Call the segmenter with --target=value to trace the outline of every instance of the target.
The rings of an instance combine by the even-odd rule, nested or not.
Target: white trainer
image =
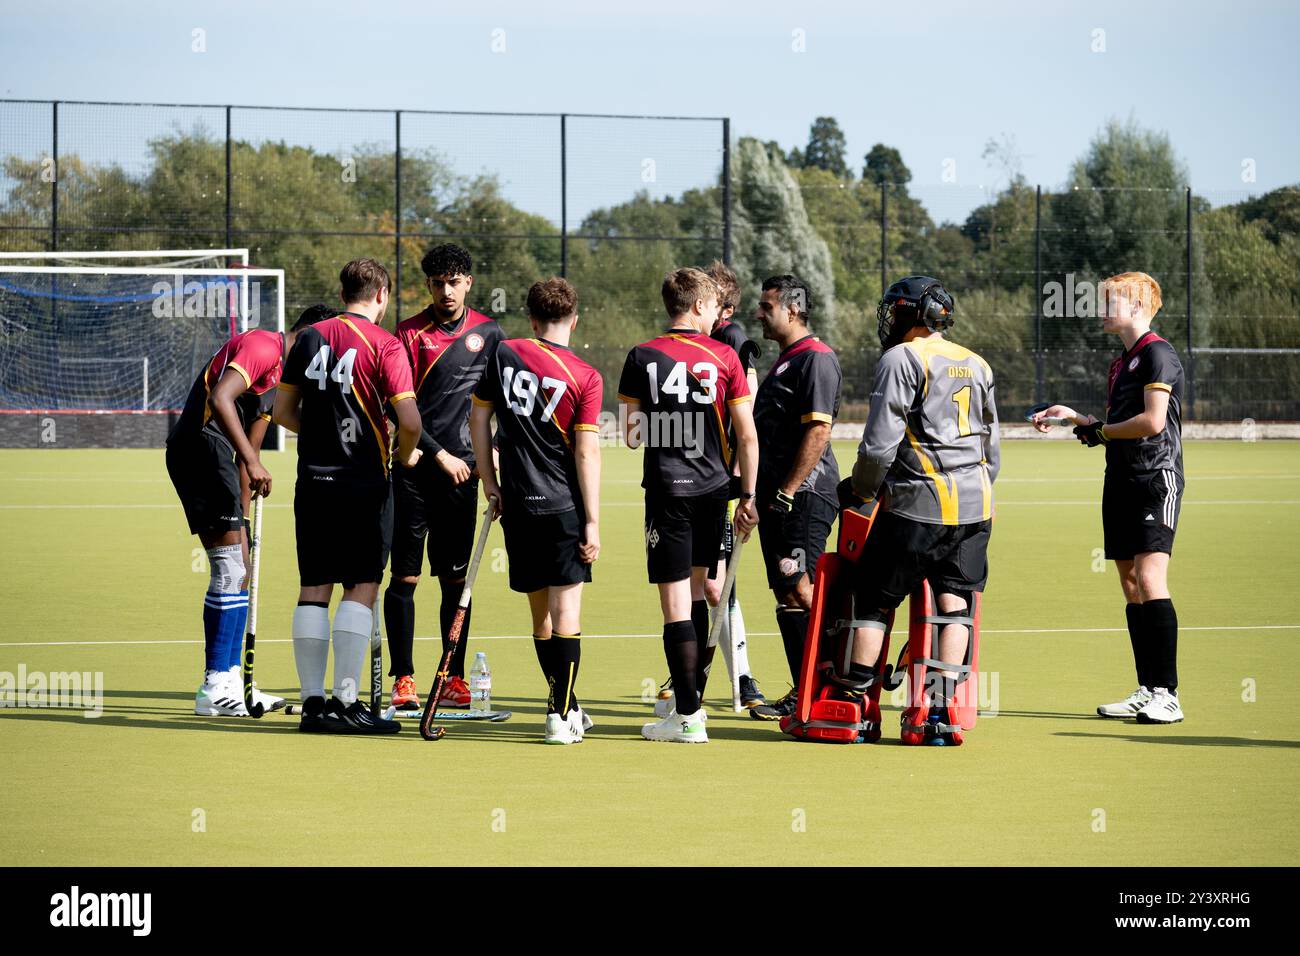
[[[1152,699],[1152,692],[1144,686],[1140,686],[1123,700],[1115,703],[1105,704],[1097,707],[1097,714],[1102,717],[1115,718],[1127,718],[1136,716]]]
[[[642,729],[642,735],[646,740],[665,742],[698,743],[707,743],[708,739],[705,726],[705,715],[702,708],[689,715],[680,715],[674,710],[669,713],[667,717],[657,722],[645,724]]]
[[[580,707],[576,708],[576,712],[580,717],[580,721],[581,729],[584,734],[594,726],[594,722],[585,711]]]
[[[287,704],[284,698],[262,692],[254,679],[252,686],[254,703],[261,703],[263,711],[267,713],[281,709]],[[233,695],[243,698],[243,680],[242,669],[241,665],[234,665],[228,672]]]
[[[241,694],[232,694],[228,671],[206,671],[204,681],[195,696],[195,714],[201,716],[223,716],[248,717]]]
[[[577,715],[571,712],[568,716],[563,716],[553,713],[546,715],[544,739],[545,744],[565,745],[581,742],[582,738],[580,719]]]
[[[669,716],[675,709],[676,700],[675,694],[670,691],[667,697],[661,697],[656,699],[654,707],[654,716],[659,719],[663,719]]]
[[[1179,700],[1175,692],[1171,692],[1165,688],[1158,687],[1153,689],[1151,700],[1137,713],[1136,722],[1146,724],[1170,724],[1184,721],[1184,714],[1180,706]]]

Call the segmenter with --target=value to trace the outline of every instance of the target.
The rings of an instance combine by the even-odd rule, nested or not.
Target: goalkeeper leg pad
[[[908,644],[897,666],[886,680],[886,687],[893,680],[895,687],[905,673],[908,683],[908,701],[902,717],[901,739],[906,744],[924,744],[932,737],[943,736],[944,742],[960,745],[964,740],[963,732],[976,726],[978,706],[978,683],[980,592],[969,592],[965,613],[942,614],[938,612],[928,581],[923,583],[910,597]],[[939,630],[949,624],[965,625],[969,632],[965,657],[961,664],[946,663],[937,659]],[[943,671],[955,672],[955,678],[945,679]]]

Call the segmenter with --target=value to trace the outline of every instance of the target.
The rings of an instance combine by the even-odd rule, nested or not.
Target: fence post
[[[561,277],[567,277],[568,252],[567,229],[567,114],[561,113],[560,118],[560,153],[561,199],[560,224],[561,234],[560,241],[561,262],[560,273]]]
[[[880,185],[881,201],[880,223],[881,239],[881,262],[880,267],[881,295],[882,299],[888,287],[887,276],[887,258],[888,252],[887,229],[887,192],[886,185],[883,181]]]
[[[395,298],[396,310],[395,323],[402,321],[401,277],[402,263],[402,221],[403,217],[401,183],[402,166],[401,161],[401,110],[395,110],[395,280],[396,294]]]
[[[1196,382],[1193,325],[1193,200],[1191,188],[1189,184],[1186,188],[1186,289],[1187,379],[1187,405],[1185,417],[1188,422],[1194,418],[1195,404],[1195,386]]]
[[[730,123],[729,118],[722,118],[722,198],[723,232],[722,237],[723,247],[722,258],[724,263],[730,266],[732,258],[731,239],[731,205],[730,136]]]
[[[51,252],[57,251],[58,247],[58,181],[60,175],[58,149],[58,111],[59,101],[52,101],[52,151],[53,173],[51,184]]]
[[[228,104],[225,109],[225,209],[224,213],[225,235],[225,248],[229,249],[233,247],[232,216],[232,107]]]
[[[1034,248],[1035,270],[1035,288],[1034,292],[1035,310],[1035,362],[1036,374],[1035,403],[1044,402],[1045,385],[1044,362],[1042,334],[1042,315],[1043,309],[1042,296],[1043,290],[1041,266],[1041,183],[1036,188],[1035,215],[1035,239]]]

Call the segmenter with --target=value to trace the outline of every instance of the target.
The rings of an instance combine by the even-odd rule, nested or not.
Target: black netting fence
[[[389,265],[398,291],[387,324],[419,311],[427,301],[419,259],[437,241],[454,241],[471,250],[476,264],[472,305],[502,320],[509,334],[527,334],[523,304],[528,285],[547,274],[566,274],[579,289],[581,317],[577,342],[604,373],[610,407],[625,349],[663,325],[659,288],[664,273],[677,265],[731,261],[745,290],[739,317],[750,331],[758,281],[775,272],[797,271],[814,287],[814,327],[838,349],[845,371],[844,418],[864,416],[876,357],[875,306],[885,285],[904,274],[934,274],[955,294],[959,312],[951,337],[983,353],[995,369],[1004,417],[1049,398],[1097,411],[1104,402],[1106,368],[1117,347],[1096,318],[1096,284],[1117,271],[1147,271],[1161,283],[1165,304],[1154,327],[1180,350],[1189,376],[1186,416],[1189,420],[1297,419],[1300,408],[1300,195],[1192,194],[1185,189],[1042,189],[1016,180],[997,189],[884,184],[788,165],[772,144],[732,140],[724,119],[0,101],[0,251],[250,248],[252,265],[286,270],[286,313],[336,298],[338,269],[349,259],[368,254]]]

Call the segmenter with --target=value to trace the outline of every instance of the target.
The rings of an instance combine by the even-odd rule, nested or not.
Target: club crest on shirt
[[[788,368],[790,363],[788,361],[782,363],[776,367],[774,374],[779,376],[781,374]]]
[[[468,351],[475,353],[479,352],[483,347],[485,343],[483,337],[476,333],[472,333],[466,337],[465,344]]]
[[[1140,362],[1140,357],[1134,357],[1128,365],[1128,370],[1132,371],[1136,370]]]

